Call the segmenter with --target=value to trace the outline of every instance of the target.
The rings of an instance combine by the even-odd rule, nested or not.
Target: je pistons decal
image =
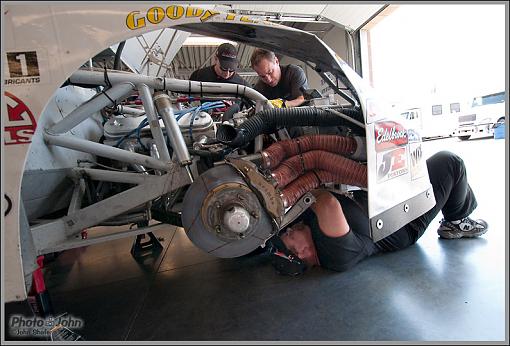
[[[36,126],[35,118],[30,110],[20,99],[8,92],[5,92],[5,99],[8,111],[8,115],[4,125],[4,145],[23,144],[30,143],[32,136],[35,132]]]
[[[377,153],[377,181],[380,182],[392,179],[405,174],[409,172],[407,158],[407,147],[399,147],[399,148],[382,153]]]
[[[405,145],[408,143],[407,130],[400,124],[395,122],[389,121],[381,122],[375,123],[375,147],[377,152],[380,152],[397,147]]]

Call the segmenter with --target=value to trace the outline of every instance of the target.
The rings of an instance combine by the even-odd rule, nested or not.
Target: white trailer
[[[457,120],[458,122],[453,134],[461,140],[467,140],[473,137],[485,137],[494,135],[494,129],[497,124],[505,123],[506,115],[506,95],[505,91],[477,96],[473,98],[468,109],[460,114],[458,116]]]

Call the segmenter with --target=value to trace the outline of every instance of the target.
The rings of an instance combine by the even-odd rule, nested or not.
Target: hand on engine
[[[286,108],[285,100],[281,98],[277,98],[279,99],[268,100],[274,107],[279,108]]]

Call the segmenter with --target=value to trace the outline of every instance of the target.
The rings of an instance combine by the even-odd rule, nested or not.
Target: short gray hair
[[[274,52],[266,50],[260,48],[256,48],[253,52],[250,60],[252,68],[257,65],[258,65],[262,59],[266,59],[269,61],[275,61],[276,56],[275,56]]]

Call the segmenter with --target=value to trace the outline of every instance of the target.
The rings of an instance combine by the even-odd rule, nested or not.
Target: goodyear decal
[[[377,181],[380,182],[386,181],[408,173],[409,171],[407,159],[407,147],[403,146],[383,153],[378,153],[376,162],[377,164]]]
[[[201,8],[186,6],[172,5],[165,8],[156,6],[149,9],[144,13],[137,11],[133,11],[128,14],[126,18],[126,25],[129,29],[134,30],[146,27],[147,23],[152,24],[158,24],[167,19],[172,20],[177,20],[183,18],[199,18],[202,23],[221,13],[213,10],[206,10]]]
[[[23,144],[30,143],[32,136],[35,132],[36,128],[36,121],[30,109],[18,98],[9,92],[5,92],[5,100],[7,105],[8,115],[4,125],[4,145]]]
[[[394,122],[390,121],[381,122],[375,123],[374,132],[375,130],[375,143],[376,151],[380,152],[397,147],[405,145],[408,143],[407,131],[401,124]]]
[[[206,10],[202,8],[176,5],[172,5],[165,8],[156,6],[149,9],[143,13],[139,11],[133,11],[128,14],[126,18],[126,25],[129,29],[134,30],[146,27],[148,23],[151,24],[160,24],[164,19],[177,20],[183,18],[200,18],[200,22],[204,22],[222,13],[221,12],[212,10]],[[232,21],[237,20],[244,23],[258,23],[260,22],[247,16],[230,13],[225,13],[225,21]],[[275,24],[264,20],[263,23],[269,25],[273,25]]]
[[[411,143],[409,146],[409,160],[410,164],[411,180],[415,180],[424,176],[427,168],[426,167],[425,159],[423,157],[422,147],[421,143]]]

